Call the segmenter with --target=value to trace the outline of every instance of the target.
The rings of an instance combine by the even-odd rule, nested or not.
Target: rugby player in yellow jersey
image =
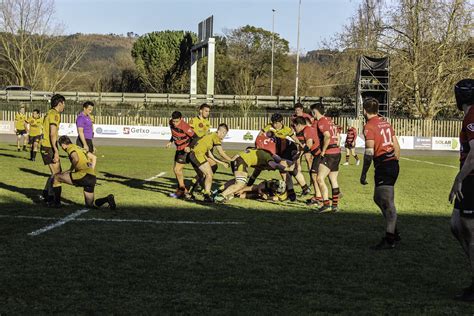
[[[23,138],[23,150],[26,151],[26,147],[28,135],[26,126],[27,122],[27,118],[25,114],[25,107],[21,106],[18,111],[15,115],[14,128],[15,133],[17,136],[17,151],[21,151],[20,145],[21,141],[22,136]]]
[[[206,135],[197,141],[196,145],[191,150],[189,157],[190,161],[197,173],[202,172],[204,179],[204,202],[214,202],[210,196],[210,193],[212,185],[213,175],[214,174],[210,164],[208,158],[227,167],[228,164],[214,157],[212,150],[216,148],[220,156],[225,160],[229,162],[233,161],[235,159],[228,156],[222,148],[222,141],[225,137],[228,131],[228,126],[225,124],[220,124],[216,132]]]
[[[281,159],[278,155],[273,154],[266,150],[258,148],[251,148],[239,153],[235,158],[233,171],[235,179],[229,181],[226,189],[220,194],[215,197],[215,202],[222,202],[233,197],[235,193],[243,190],[247,186],[248,178],[248,168],[250,167],[261,170],[265,169],[278,170],[281,172],[291,171],[294,169],[294,165],[289,165],[286,161]]]
[[[270,180],[264,180],[257,185],[247,186],[233,194],[236,197],[242,199],[257,199],[273,201],[284,201],[288,198],[286,189],[287,185],[283,180],[272,179]],[[235,184],[235,180],[231,180],[222,186],[221,192],[231,185]],[[215,201],[217,202],[223,197],[216,196]],[[233,196],[228,196],[229,201]]]
[[[198,116],[194,117],[189,120],[189,124],[198,138],[201,138],[210,133],[211,124],[209,120],[210,114],[210,105],[203,103],[199,108],[199,112]],[[199,185],[203,186],[204,179],[199,173],[192,181],[192,185],[189,192],[192,195],[198,184]],[[217,171],[218,167],[217,163],[208,157],[208,161],[214,174]]]
[[[96,183],[96,176],[95,172],[96,156],[82,148],[72,143],[69,137],[65,136],[60,136],[58,142],[61,147],[68,155],[71,165],[70,170],[60,173],[55,174],[53,182],[54,200],[54,207],[60,207],[61,189],[61,183],[64,183],[77,186],[83,188],[85,203],[85,207],[100,207],[106,203],[108,203],[109,208],[113,210],[116,209],[116,205],[114,197],[111,193],[106,197],[98,199],[94,201],[94,190]]]
[[[206,135],[209,134],[211,126],[209,119],[210,113],[210,106],[205,103],[200,106],[199,111],[199,115],[190,119],[189,124],[193,130],[196,135],[200,138],[201,138]]]
[[[271,116],[271,123],[267,124],[261,131],[259,135],[272,131],[276,137],[280,139],[277,154],[282,158],[286,160],[293,160],[297,151],[298,153],[298,147],[303,149],[304,145],[299,140],[291,127],[284,125],[283,117],[280,113],[276,113]],[[306,195],[312,191],[306,183],[304,176],[301,171],[301,165],[300,160],[298,157],[296,167],[293,171],[292,174],[295,178],[302,189],[302,195]],[[289,199],[293,201],[296,200],[296,195],[291,187],[288,191],[289,195]],[[249,181],[249,185],[253,184],[258,174],[254,174]],[[287,182],[286,173],[281,173],[282,177],[285,182]],[[287,138],[291,138],[292,142],[287,140]]]
[[[32,116],[28,118],[29,134],[29,144],[31,145],[30,152],[30,160],[35,161],[36,156],[39,149],[39,144],[41,140],[43,133],[43,118],[40,117],[40,111],[34,108]]]
[[[60,163],[58,146],[57,142],[60,123],[60,113],[64,111],[65,105],[65,97],[59,94],[56,94],[52,96],[50,103],[51,108],[47,113],[43,121],[43,137],[40,149],[44,164],[49,166],[51,174],[46,183],[45,188],[43,191],[43,197],[45,201],[49,203],[52,202],[53,193],[51,183],[54,175],[61,172],[61,167]]]

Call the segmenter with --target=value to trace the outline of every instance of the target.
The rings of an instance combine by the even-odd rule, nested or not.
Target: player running
[[[23,138],[23,151],[26,151],[26,145],[28,141],[27,125],[27,118],[25,114],[25,107],[21,105],[17,113],[15,114],[14,127],[15,134],[17,135],[17,152],[21,151],[21,146],[20,148],[21,141],[22,136]]]
[[[355,149],[357,137],[357,130],[355,126],[354,125],[356,124],[354,124],[348,128],[346,134],[345,146],[346,152],[346,160],[344,164],[342,165],[349,165],[349,160],[351,155],[355,158],[357,167],[360,163],[360,161]]]
[[[165,146],[168,148],[174,143],[176,147],[176,151],[174,159],[174,165],[173,169],[178,183],[178,187],[175,193],[170,194],[171,197],[178,198],[184,197],[187,192],[184,180],[183,171],[185,164],[189,162],[188,155],[192,147],[198,139],[191,126],[186,123],[182,117],[181,111],[174,111],[171,116],[171,120],[169,122],[172,136],[169,143]]]
[[[209,119],[210,115],[210,105],[209,105],[205,103],[200,106],[199,111],[199,115],[190,119],[189,124],[194,131],[195,134],[200,138],[204,137],[205,135],[209,134],[211,126]]]
[[[314,191],[314,195],[311,199],[307,200],[307,205],[316,205],[320,206],[322,202],[322,197],[321,192],[317,180],[319,166],[321,158],[320,153],[321,155],[320,143],[317,131],[313,126],[307,126],[307,120],[302,117],[297,117],[294,122],[295,126],[295,130],[300,140],[304,144],[303,153],[306,158],[306,160],[311,162],[309,170],[313,185]]]
[[[56,94],[52,96],[50,103],[51,108],[47,113],[43,121],[43,137],[40,149],[43,161],[45,165],[48,165],[51,174],[46,183],[45,188],[43,191],[43,198],[47,203],[51,203],[53,199],[52,185],[51,185],[54,175],[61,172],[61,168],[57,140],[58,142],[58,134],[60,123],[60,114],[64,111],[65,105],[65,97],[59,94]],[[56,190],[61,190],[60,184]]]
[[[379,244],[370,248],[374,250],[394,249],[400,240],[399,234],[397,228],[397,214],[394,199],[394,186],[399,174],[399,167],[400,147],[394,131],[390,123],[378,115],[379,105],[378,101],[373,98],[368,98],[363,103],[363,111],[367,121],[364,127],[365,147],[364,161],[360,180],[360,184],[367,185],[366,176],[373,159],[375,170],[375,175],[374,179],[375,185],[374,196],[374,200],[380,209],[387,223],[386,228],[386,233]]]
[[[214,173],[208,159],[212,160],[227,167],[228,167],[227,163],[218,159],[212,154],[212,150],[216,148],[220,156],[225,160],[229,162],[233,161],[234,159],[228,156],[222,148],[222,141],[225,137],[229,129],[226,124],[223,123],[218,126],[217,132],[205,135],[204,137],[200,138],[190,152],[189,159],[195,170],[198,175],[202,172],[204,179],[204,202],[214,202],[210,195]]]
[[[455,298],[459,300],[474,302],[474,149],[474,79],[465,79],[458,82],[455,86],[454,90],[458,109],[464,112],[464,117],[460,137],[461,148],[460,159],[460,169],[454,181],[449,197],[449,202],[455,202],[451,220],[451,229],[454,236],[458,239],[470,262],[472,282],[471,285]]]
[[[61,207],[61,183],[64,183],[84,188],[83,191],[86,207],[95,207],[99,208],[107,202],[110,209],[114,210],[116,207],[114,196],[110,194],[106,197],[98,199],[94,201],[94,191],[96,183],[96,176],[95,172],[96,156],[75,144],[72,143],[68,136],[61,136],[58,141],[58,142],[61,147],[68,155],[71,165],[70,170],[60,173],[55,174],[53,182],[54,200],[54,207]]]
[[[323,199],[323,206],[316,211],[316,212],[320,213],[335,212],[339,211],[338,205],[340,192],[338,181],[338,175],[339,165],[341,158],[341,151],[338,144],[340,139],[337,128],[331,119],[325,116],[324,115],[324,105],[321,103],[316,103],[311,106],[312,113],[315,119],[313,126],[317,129],[319,138],[321,143],[321,157],[318,170],[317,180]],[[332,206],[330,205],[328,188],[325,182],[326,177],[328,177],[332,190]]]
[[[29,132],[29,144],[31,145],[30,152],[30,160],[35,161],[37,153],[39,149],[39,144],[42,138],[43,134],[43,118],[41,118],[39,109],[34,109],[32,115],[28,120]]]

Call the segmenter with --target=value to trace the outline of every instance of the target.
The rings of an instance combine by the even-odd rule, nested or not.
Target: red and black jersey
[[[464,118],[460,135],[460,142],[461,146],[460,155],[460,167],[462,168],[467,157],[471,149],[469,142],[474,139],[474,105],[470,107],[470,108]],[[471,176],[474,175],[474,169],[470,174]]]
[[[340,154],[341,150],[338,144],[338,134],[337,127],[330,118],[326,117],[327,116],[322,116],[319,120],[315,120],[313,124],[313,128],[314,126],[318,132],[319,140],[320,138],[321,147],[323,147],[324,141],[324,133],[329,131],[330,137],[330,141],[328,146],[326,150],[326,154]]]
[[[346,145],[350,145],[351,147],[354,143],[355,144],[357,137],[357,129],[353,127],[349,127],[347,130],[346,134],[347,134],[345,142]]]
[[[393,160],[397,160],[394,149],[394,145],[392,139],[395,133],[390,123],[383,118],[378,116],[374,116],[368,121],[364,127],[364,135],[366,140],[374,140],[374,162],[376,166],[378,163]]]
[[[300,132],[301,136],[298,136],[298,138],[302,144],[306,144],[307,140],[311,139],[313,141],[313,145],[310,149],[311,153],[315,156],[319,155],[321,151],[320,148],[320,142],[317,130],[313,127],[311,126],[307,126]]]
[[[305,120],[309,123],[307,124],[312,124],[314,120],[314,119],[310,114],[304,113],[302,114],[304,115],[298,116],[296,114],[292,114],[291,118],[290,116],[292,128],[294,128],[295,124],[294,122],[297,117],[301,117],[305,118]]]
[[[260,134],[256,139],[255,146],[257,149],[261,149],[265,150],[269,152],[273,155],[275,155],[277,151],[277,142],[275,138],[273,137],[269,137],[264,133],[260,133]]]
[[[187,147],[188,147],[192,139],[195,135],[194,131],[193,130],[188,123],[181,119],[181,121],[175,126],[172,121],[171,119],[169,123],[169,124],[171,131],[172,137],[172,141],[175,143],[177,150],[183,150]]]

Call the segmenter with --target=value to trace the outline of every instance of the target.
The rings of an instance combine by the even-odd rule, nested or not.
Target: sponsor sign
[[[14,132],[14,126],[13,122],[7,121],[0,121],[0,134],[13,134]]]
[[[460,149],[460,144],[458,139],[456,138],[437,137],[433,137],[432,140],[432,149],[435,150],[448,150],[459,151]]]
[[[397,139],[399,143],[401,149],[414,149],[414,137],[410,136],[397,136]]]
[[[414,137],[414,149],[429,150],[433,149],[432,148],[432,138],[430,137]]]

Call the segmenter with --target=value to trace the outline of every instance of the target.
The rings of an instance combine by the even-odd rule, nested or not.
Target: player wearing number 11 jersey
[[[366,175],[373,159],[375,168],[375,183],[374,200],[380,209],[387,223],[385,236],[380,243],[373,247],[374,250],[393,249],[400,240],[399,234],[397,230],[397,215],[394,200],[394,186],[398,177],[399,171],[399,167],[400,147],[392,127],[384,118],[378,116],[379,104],[377,100],[373,98],[365,99],[363,105],[364,115],[368,121],[364,127],[365,145],[364,163],[360,181],[363,185],[368,184],[366,180]]]

